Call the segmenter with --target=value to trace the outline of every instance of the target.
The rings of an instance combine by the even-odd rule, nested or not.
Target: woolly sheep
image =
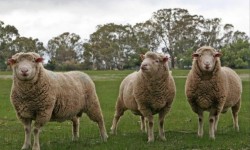
[[[198,136],[201,137],[203,136],[203,111],[209,111],[209,134],[210,138],[215,139],[215,133],[216,131],[220,113],[224,113],[231,107],[232,111],[234,126],[235,130],[239,130],[238,119],[238,113],[240,109],[242,88],[241,80],[239,76],[231,69],[226,67],[221,67],[220,58],[221,54],[211,47],[203,46],[196,51],[193,55],[193,61],[192,68],[189,73],[186,81],[185,90],[186,96],[190,105],[192,109],[198,116]]]
[[[91,80],[89,76],[81,72],[74,71],[66,73],[56,73],[45,69],[42,64],[43,59],[38,54],[31,52],[26,53],[18,53],[14,55],[8,60],[8,64],[13,68],[13,81],[11,93],[11,102],[16,111],[17,116],[24,126],[25,134],[25,140],[22,149],[28,149],[31,145],[31,124],[34,119],[34,128],[33,132],[34,136],[33,150],[40,150],[39,139],[39,134],[42,127],[49,121],[55,121],[62,122],[66,120],[72,120],[72,132],[73,140],[77,140],[79,136],[79,119],[83,112],[87,114],[91,120],[97,122],[102,139],[106,141],[108,136],[107,136],[105,127],[103,117],[93,81]]]
[[[148,135],[148,142],[154,142],[153,125],[153,114],[159,114],[159,136],[161,140],[166,140],[164,130],[164,119],[165,115],[169,112],[171,105],[175,96],[175,84],[172,76],[169,71],[167,63],[168,57],[165,57],[164,55],[152,52],[148,52],[144,55],[140,55],[143,61],[141,64],[140,70],[129,75],[123,80],[120,86],[119,95],[117,99],[116,105],[116,109],[111,130],[111,134],[117,134],[117,124],[120,118],[124,113],[128,109],[132,111],[135,115],[141,115],[141,129],[145,131],[145,117],[146,119],[146,124]]]

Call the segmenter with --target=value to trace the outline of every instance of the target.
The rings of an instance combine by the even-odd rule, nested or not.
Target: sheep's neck
[[[147,83],[155,83],[150,86],[156,86],[156,87],[160,84],[161,84],[166,81],[168,76],[169,76],[169,72],[167,71],[165,71],[162,73],[159,72],[151,76],[148,76],[142,73],[141,76],[142,80],[146,81],[150,81]]]
[[[42,88],[43,84],[47,84],[46,83],[46,80],[44,78],[44,72],[40,70],[39,70],[37,75],[35,75],[35,76],[32,80],[28,81],[22,81],[18,80],[15,76],[14,81],[14,85],[20,88],[17,88],[23,92],[21,93],[26,93],[34,91],[35,92],[39,91],[41,88],[42,90]],[[39,86],[36,85],[39,83]],[[42,85],[41,83],[42,83],[43,83]],[[42,80],[44,81],[41,81]]]

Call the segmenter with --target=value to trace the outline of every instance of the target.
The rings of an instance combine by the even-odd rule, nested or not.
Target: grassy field
[[[156,142],[148,144],[147,141],[147,134],[140,132],[139,117],[133,115],[131,112],[127,111],[121,119],[118,128],[118,133],[116,136],[110,135],[107,143],[101,142],[98,129],[96,124],[89,120],[89,118],[85,115],[81,118],[80,133],[80,139],[76,142],[71,142],[71,122],[67,121],[62,123],[51,122],[45,125],[40,136],[41,150],[70,150],[91,149],[120,150],[130,149],[134,150],[147,149],[202,149],[250,149],[250,87],[249,70],[235,70],[244,77],[243,82],[243,89],[241,110],[239,114],[240,133],[233,130],[231,111],[221,115],[215,141],[209,139],[208,130],[208,113],[205,114],[204,133],[204,137],[199,139],[196,135],[197,127],[197,116],[192,112],[184,94],[185,77],[189,70],[173,70],[173,75],[174,75],[177,88],[177,94],[171,110],[165,120],[165,128],[167,141],[163,142],[157,139],[158,131],[158,116],[155,116],[155,132]],[[11,78],[1,78],[1,76],[11,75],[11,72],[0,72],[0,150],[8,150],[21,149],[24,139],[24,133],[22,125],[17,119],[13,108],[9,100],[9,96],[12,82]],[[103,113],[107,130],[109,133],[114,113],[114,108],[120,83],[124,77],[133,71],[86,71],[95,82]]]

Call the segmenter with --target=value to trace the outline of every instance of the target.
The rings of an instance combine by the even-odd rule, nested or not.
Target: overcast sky
[[[37,38],[45,44],[47,44],[48,40],[65,32],[75,33],[79,35],[84,39],[89,39],[90,34],[96,31],[96,26],[108,23],[123,24],[129,24],[133,25],[136,23],[143,22],[149,19],[153,13],[160,9],[171,8],[180,8],[187,9],[191,15],[201,15],[207,18],[213,18],[217,17],[222,19],[223,24],[228,23],[233,24],[235,30],[239,30],[247,33],[248,37],[250,35],[249,26],[249,9],[250,5],[249,0],[0,0],[0,20],[9,25],[15,26],[18,30],[21,36]]]

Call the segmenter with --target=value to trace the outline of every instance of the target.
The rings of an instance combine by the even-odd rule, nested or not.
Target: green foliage
[[[80,36],[74,33],[72,33],[66,32],[48,41],[48,47],[46,51],[49,57],[50,61],[48,65],[48,67],[52,67],[53,69],[60,70],[73,70],[77,67],[75,66],[79,66],[80,62],[83,60],[82,57],[83,50],[82,43]]]
[[[240,39],[239,40],[229,45],[222,48],[222,53],[223,55],[221,59],[223,64],[232,68],[250,68],[250,48],[249,50],[250,45],[248,41],[244,41]]]
[[[216,134],[216,140],[211,140],[208,133],[209,127],[208,113],[203,114],[205,118],[204,127],[204,138],[198,138],[196,134],[198,126],[197,124],[198,120],[197,116],[191,109],[187,101],[184,93],[185,77],[189,70],[173,70],[173,73],[177,88],[177,92],[175,100],[169,113],[166,117],[164,125],[166,132],[166,142],[160,141],[157,137],[154,143],[147,143],[147,134],[140,132],[139,117],[134,115],[129,111],[125,112],[119,123],[117,135],[109,135],[109,140],[105,143],[101,142],[97,125],[93,122],[84,114],[80,121],[80,139],[76,142],[71,142],[71,122],[67,121],[62,123],[50,122],[45,125],[40,135],[40,139],[41,149],[52,150],[76,150],[80,149],[95,150],[106,149],[104,150],[115,149],[119,150],[130,149],[143,149],[147,150],[170,149],[203,149],[207,150],[212,149],[249,149],[250,147],[249,139],[250,131],[250,120],[249,115],[250,101],[248,101],[250,94],[250,82],[249,78],[243,81],[242,103],[239,118],[240,131],[236,132],[233,128],[232,118],[230,111],[220,116],[220,120],[218,126],[218,130]],[[5,150],[20,149],[24,140],[24,131],[23,127],[16,117],[14,110],[9,100],[9,96],[11,87],[11,79],[4,79],[0,78],[0,133],[0,141],[1,149]],[[86,71],[94,81],[96,86],[97,92],[101,105],[105,121],[105,123],[108,133],[111,126],[113,117],[115,110],[115,105],[120,83],[125,76],[134,71],[130,70],[126,70],[124,71]],[[154,129],[156,138],[158,134],[158,116],[155,114],[155,124]],[[249,75],[249,70],[235,70],[241,75],[239,76]],[[0,72],[0,75],[6,75],[6,72]]]
[[[179,54],[178,58],[180,58],[178,61],[178,67],[182,69],[190,69],[192,65],[192,59],[193,49],[190,48],[188,49],[184,52],[185,53]]]

